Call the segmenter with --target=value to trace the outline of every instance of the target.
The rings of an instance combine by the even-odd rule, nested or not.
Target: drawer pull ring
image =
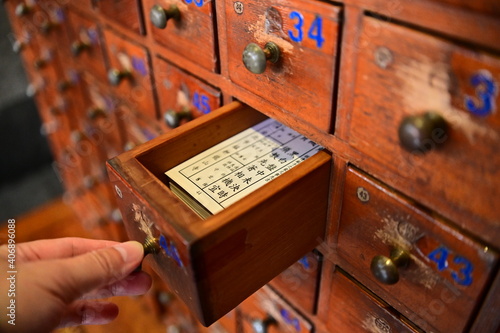
[[[251,43],[247,45],[243,53],[243,62],[246,68],[251,72],[255,74],[261,74],[265,71],[268,59],[272,63],[276,63],[280,57],[280,52],[279,48],[276,44],[272,42],[268,42],[263,49],[255,43]]]
[[[378,255],[373,258],[370,266],[372,273],[379,282],[390,285],[397,283],[399,280],[399,268],[405,268],[409,264],[410,258],[409,253],[401,249],[397,248],[392,250],[389,258],[382,255]]]
[[[413,115],[405,117],[401,123],[398,131],[400,143],[404,149],[410,152],[417,152],[426,153],[435,148],[446,139],[448,128],[447,124],[443,117],[434,112],[428,112],[418,115]]]
[[[150,19],[153,25],[160,29],[165,29],[167,25],[169,19],[180,19],[180,11],[176,5],[172,5],[166,10],[159,5],[154,5],[150,11]]]
[[[108,79],[110,84],[114,86],[118,86],[124,79],[129,78],[131,77],[131,73],[128,71],[121,71],[117,69],[110,69],[108,73]]]
[[[265,320],[259,319],[254,319],[251,321],[251,325],[253,329],[254,333],[267,333],[268,331],[268,327],[272,325],[277,325],[277,322],[273,317],[269,316],[264,319]]]

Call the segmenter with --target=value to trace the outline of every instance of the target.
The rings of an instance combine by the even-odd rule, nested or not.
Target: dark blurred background
[[[62,191],[62,185],[52,167],[52,156],[45,137],[40,132],[41,124],[34,101],[25,94],[28,84],[21,59],[12,49],[10,24],[4,7],[0,3],[0,222],[16,217],[28,211],[61,195]]]

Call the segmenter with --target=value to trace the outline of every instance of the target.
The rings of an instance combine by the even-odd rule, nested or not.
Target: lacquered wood
[[[425,212],[358,171],[351,169],[347,173],[338,242],[338,253],[342,260],[342,266],[369,288],[420,327],[426,331],[436,330],[443,332],[453,331],[460,332],[465,330],[476,305],[482,300],[484,287],[490,279],[498,261],[498,253],[484,245],[465,236],[449,226],[446,222]],[[371,260],[378,255],[390,256],[390,251],[397,248],[407,251],[410,255],[410,264],[405,268],[399,268],[400,281],[393,285],[385,285],[376,279],[370,271]],[[450,320],[441,320],[441,314]]]
[[[105,0],[95,0],[96,8],[104,15],[124,28],[129,29],[135,33],[140,34],[144,33],[143,21],[142,17],[141,2],[138,0],[115,0],[111,1]]]

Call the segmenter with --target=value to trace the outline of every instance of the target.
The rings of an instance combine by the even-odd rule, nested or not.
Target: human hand
[[[49,332],[58,327],[92,324],[105,324],[113,320],[118,314],[118,307],[110,302],[93,300],[114,296],[137,295],[145,293],[151,286],[151,278],[146,272],[133,272],[141,264],[144,254],[142,244],[133,241],[124,243],[76,238],[61,238],[63,239],[45,240],[16,244],[16,270],[15,293],[16,315],[15,326],[7,323],[4,311],[9,306],[11,298],[7,296],[10,282],[3,275],[0,281],[0,309],[3,317],[0,321],[0,332]],[[6,267],[8,256],[7,246],[0,246],[0,257],[1,267]],[[0,274],[7,274],[6,270]]]

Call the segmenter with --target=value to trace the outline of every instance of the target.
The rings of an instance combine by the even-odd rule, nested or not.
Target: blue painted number
[[[204,114],[207,114],[211,112],[211,108],[209,102],[209,97],[204,94],[200,94],[196,91],[193,96],[192,104],[201,112]]]
[[[288,31],[288,34],[292,41],[297,42],[302,42],[304,38],[304,32],[303,34],[304,24],[304,16],[300,12],[296,11],[292,11],[289,16],[289,19],[296,20],[296,24],[294,26],[295,31],[291,30]],[[316,16],[310,27],[308,31],[307,37],[312,40],[315,41],[318,48],[322,48],[323,44],[325,40],[323,36],[323,21],[320,16]]]
[[[495,105],[495,99],[498,93],[498,87],[490,72],[482,70],[476,73],[471,77],[470,82],[476,89],[476,98],[469,95],[465,96],[465,105],[468,111],[477,116],[487,116],[494,112],[496,108]]]
[[[472,274],[474,269],[473,265],[469,260],[462,256],[458,255],[453,255],[453,263],[459,267],[459,272],[450,269],[451,276],[456,283],[463,286],[470,286],[473,281]],[[446,247],[440,246],[427,255],[429,259],[436,263],[438,270],[442,271],[449,268],[448,265],[448,259],[450,252]]]
[[[280,312],[281,315],[285,322],[286,323],[293,326],[297,332],[300,332],[301,328],[299,320],[296,318],[292,318],[290,312],[285,309],[281,309]]]
[[[161,247],[165,252],[168,256],[175,260],[177,264],[181,267],[183,267],[183,264],[177,249],[175,245],[173,243],[169,244],[169,243],[164,235],[161,235],[159,239],[159,243]]]
[[[148,74],[148,70],[145,63],[142,59],[135,56],[133,56],[132,61],[132,65],[135,70],[139,72],[142,76],[146,76]]]
[[[190,4],[194,2],[197,7],[202,7],[204,3],[203,4],[203,0],[186,0],[184,1],[188,4]]]

